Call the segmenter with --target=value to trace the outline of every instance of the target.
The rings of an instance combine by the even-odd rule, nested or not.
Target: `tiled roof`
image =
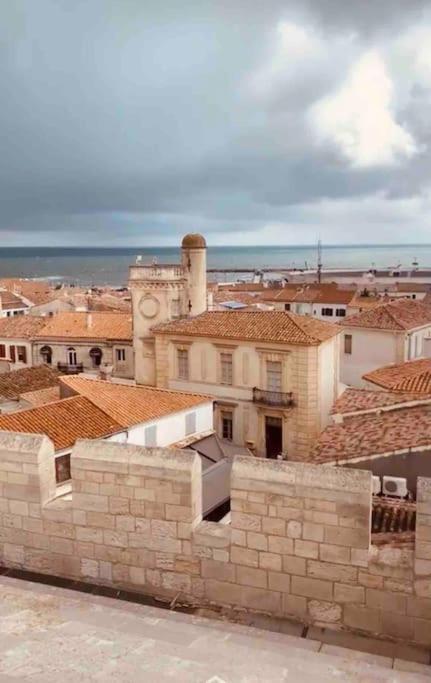
[[[128,427],[162,417],[169,414],[182,411],[210,401],[210,397],[200,394],[166,390],[147,386],[133,386],[98,380],[89,379],[78,376],[63,376],[61,382],[74,391],[90,400],[123,427]]]
[[[396,289],[398,292],[411,293],[409,292],[416,293],[426,293],[431,291],[431,285],[428,283],[406,282],[396,282]]]
[[[397,300],[388,302],[354,315],[349,316],[339,323],[341,326],[393,330],[408,330],[427,325],[431,325],[431,306],[423,302],[409,299],[399,299]]]
[[[0,339],[32,339],[46,324],[46,318],[29,315],[19,315],[10,317],[0,318]]]
[[[348,418],[341,424],[328,425],[320,435],[310,459],[316,463],[334,462],[362,458],[427,446],[431,447],[431,406],[419,406],[421,407],[402,408],[377,414],[365,414]]]
[[[59,372],[46,366],[38,366],[34,367],[24,368],[6,373],[0,375],[0,398],[11,399],[16,399],[23,393],[51,387],[58,385]]]
[[[34,280],[29,280],[13,278],[2,278],[0,281],[0,286],[10,291],[23,296],[35,305],[45,303],[51,299],[53,291],[54,291],[46,281]]]
[[[32,406],[30,407],[36,407],[60,400],[60,386],[54,386],[46,388],[33,391],[25,392],[20,395],[20,399],[24,400]]]
[[[26,309],[28,306],[20,297],[11,292],[7,290],[0,289],[0,310]]]
[[[398,391],[405,391],[431,394],[431,359],[425,358],[382,367],[376,369],[363,375],[363,379],[387,390]]]
[[[16,432],[45,434],[52,440],[56,451],[72,447],[77,439],[95,439],[107,436],[122,430],[119,424],[90,401],[82,396],[76,396],[31,409],[4,415],[0,415],[0,430]]]
[[[348,305],[352,300],[356,293],[356,289],[341,289],[334,283],[314,283],[304,285],[288,284],[279,289],[270,289],[266,290],[262,293],[262,297],[265,301],[284,302],[311,303]]]
[[[262,283],[255,283],[247,282],[245,283],[239,283],[227,284],[219,283],[218,287],[220,291],[226,290],[237,291],[245,291],[250,292],[254,291],[256,292],[261,291],[265,289],[265,285]]]
[[[367,295],[363,295],[357,293],[352,299],[349,304],[349,308],[359,309],[361,312],[366,309],[371,309],[381,305],[384,301],[381,296],[371,294]]]
[[[354,413],[360,411],[376,410],[380,408],[418,401],[431,400],[431,396],[427,396],[421,393],[396,392],[371,390],[351,388],[347,388],[334,404],[332,410],[332,414],[339,414]]]
[[[252,341],[294,344],[301,345],[316,345],[336,335],[340,329],[335,325],[309,317],[296,315],[292,313],[283,311],[209,311],[192,318],[184,319],[158,325],[152,330],[159,334],[170,334]]]
[[[124,341],[132,341],[132,317],[130,313],[114,312],[94,312],[90,313],[82,312],[68,312],[60,312],[48,319],[45,318],[45,326],[35,336],[38,340],[42,340],[54,338],[60,339],[64,338],[71,339],[106,339]]]

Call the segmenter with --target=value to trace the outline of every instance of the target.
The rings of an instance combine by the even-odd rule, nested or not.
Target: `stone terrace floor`
[[[429,652],[387,642],[328,632],[317,628],[304,629],[302,625],[281,621],[283,633],[265,629],[272,625],[262,617],[252,617],[262,628],[188,614],[19,579],[4,575],[0,579],[0,683],[22,681],[51,683],[61,681],[145,681],[187,683],[226,683],[271,681],[297,683],[334,683],[411,683],[430,680]]]

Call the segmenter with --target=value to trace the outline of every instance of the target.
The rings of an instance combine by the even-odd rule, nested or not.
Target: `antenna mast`
[[[318,240],[317,247],[317,279],[319,284],[321,283],[322,265],[322,245],[320,237]]]

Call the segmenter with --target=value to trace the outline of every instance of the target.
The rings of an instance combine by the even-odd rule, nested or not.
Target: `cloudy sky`
[[[431,242],[431,9],[429,0],[264,0],[0,0],[0,245],[172,245],[186,231],[203,231],[210,244],[310,244],[320,236],[325,243]]]

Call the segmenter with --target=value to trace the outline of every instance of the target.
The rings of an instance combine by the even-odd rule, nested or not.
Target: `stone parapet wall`
[[[371,496],[371,472],[365,471],[236,457],[232,472],[231,525],[201,521],[201,465],[199,456],[191,451],[179,451],[91,441],[78,442],[72,454],[72,495],[55,497],[54,449],[47,437],[1,433],[0,438],[0,560],[4,565],[145,592],[167,599],[178,597],[196,604],[212,603],[299,619],[306,623],[384,635],[431,646],[431,479],[418,479],[416,547],[370,546]]]

